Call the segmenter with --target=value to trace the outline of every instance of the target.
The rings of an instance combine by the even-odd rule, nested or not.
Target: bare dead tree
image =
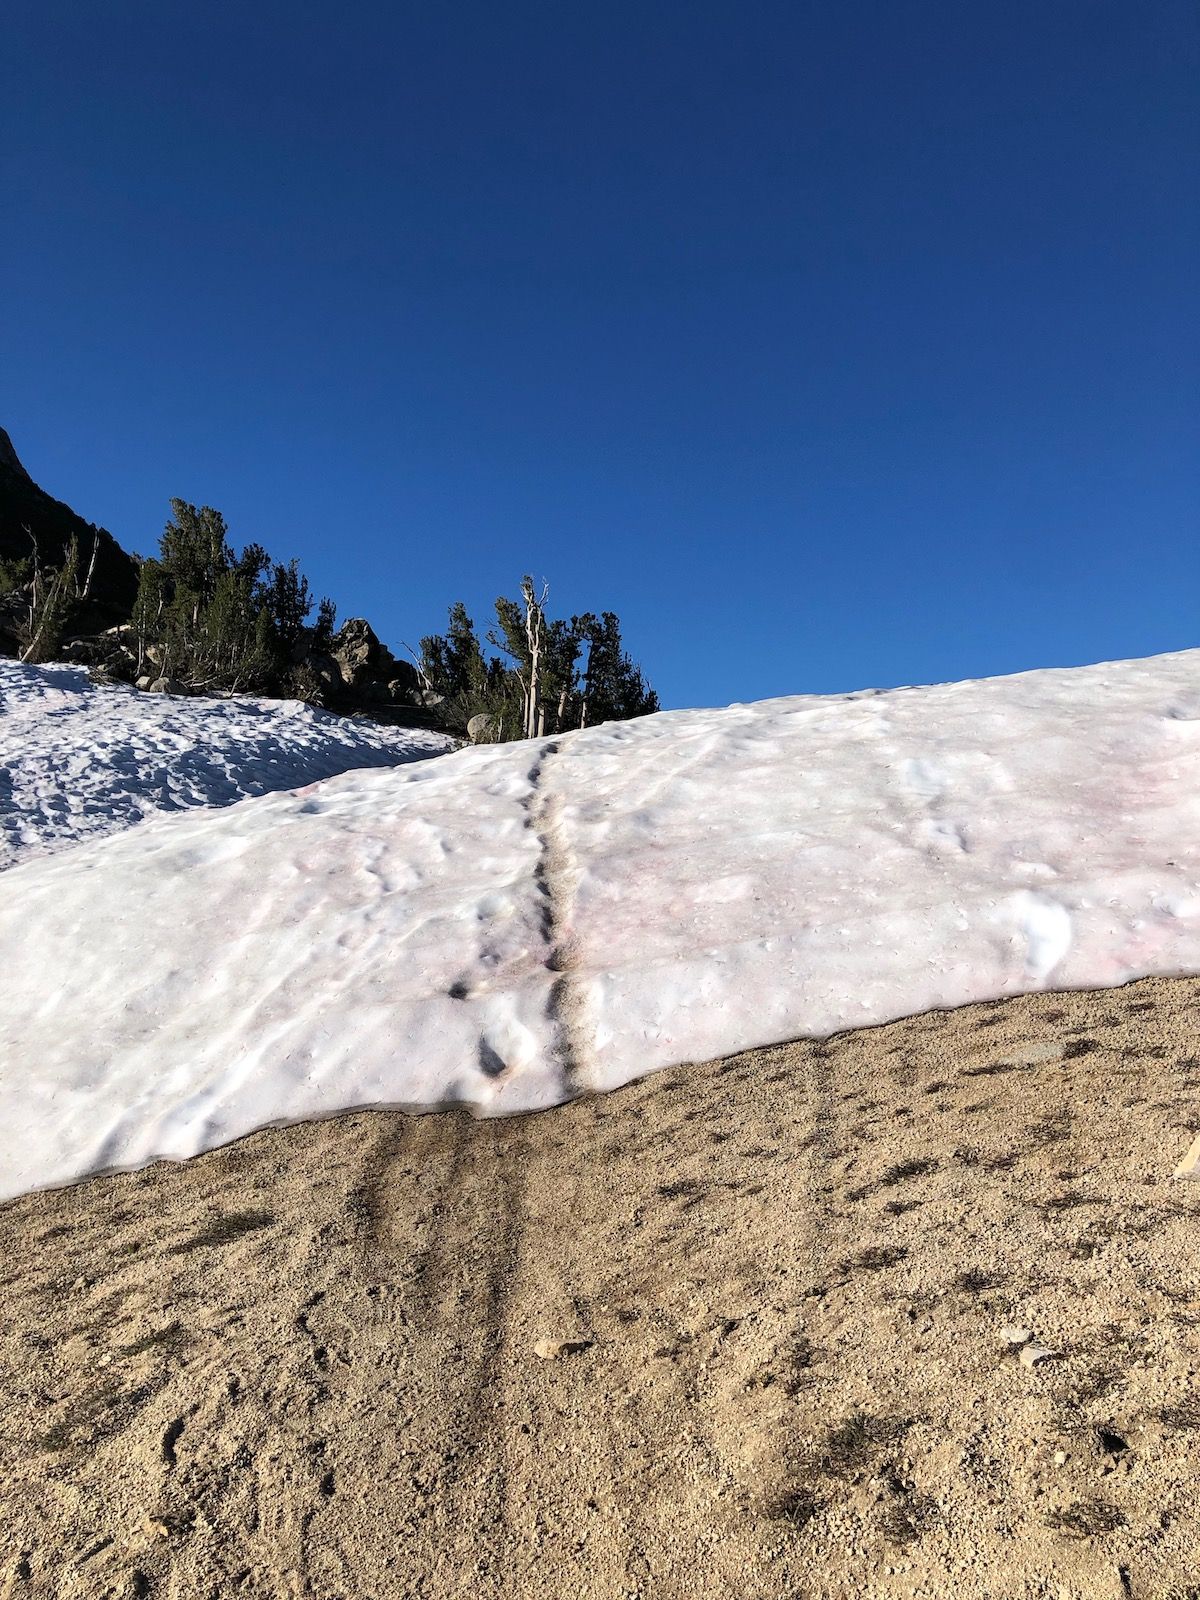
[[[33,661],[44,642],[49,643],[62,623],[70,591],[76,587],[78,570],[78,542],[72,534],[63,566],[46,577],[41,566],[38,541],[29,528],[24,527],[34,547],[34,574],[30,604],[30,642],[18,658],[23,662]]]
[[[401,643],[403,648],[412,658],[421,683],[422,689],[426,692],[433,693],[433,684],[425,668],[421,656],[402,638]]]
[[[548,595],[548,584],[544,582],[539,596],[531,577],[526,576],[521,583],[521,596],[525,609],[525,630],[529,653],[529,681],[526,687],[523,681],[525,711],[525,737],[534,738],[538,731],[538,700],[540,681],[540,661],[545,635],[545,619],[544,608]]]
[[[521,667],[517,665],[512,669],[521,688],[521,737],[529,737],[529,710],[531,699],[528,679]]]
[[[37,538],[28,525],[22,524],[23,530],[30,540],[33,548],[33,578],[30,590],[28,630],[32,638],[34,632],[38,593],[41,581],[40,556],[40,548]]]
[[[74,586],[76,600],[85,601],[89,597],[98,551],[98,531],[94,530],[91,554],[86,576],[81,589],[77,573]]]

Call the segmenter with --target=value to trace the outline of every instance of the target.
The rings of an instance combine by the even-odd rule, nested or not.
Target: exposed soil
[[[0,1209],[0,1594],[11,1600],[260,1597],[320,1600],[706,1600],[884,1596],[1181,1600],[1200,1596],[1200,1186],[1171,1179],[1200,1122],[1200,981],[1146,981],[1117,992],[1018,999],[662,1073],[619,1092],[511,1122],[375,1113],[265,1133],[192,1161],[24,1198]],[[1053,1353],[1027,1368],[1001,1330],[1015,1323]]]

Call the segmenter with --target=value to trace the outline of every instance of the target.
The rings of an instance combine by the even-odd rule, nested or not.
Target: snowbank
[[[453,743],[442,735],[423,730],[388,728],[334,717],[294,701],[192,698],[142,694],[126,687],[94,685],[81,666],[31,667],[0,657],[0,871],[31,855],[58,851],[89,837],[114,832],[163,811],[220,806],[356,768],[388,766],[445,752]]]
[[[669,713],[534,743],[477,749],[387,772],[357,772],[213,813],[185,813],[15,869],[0,879],[0,1194],[210,1148],[260,1126],[374,1104],[428,1108],[460,1100],[489,1115],[536,1108],[679,1062],[1029,990],[1112,986],[1139,975],[1200,972],[1200,651],[1139,661],[884,693],[782,699],[723,710]]]

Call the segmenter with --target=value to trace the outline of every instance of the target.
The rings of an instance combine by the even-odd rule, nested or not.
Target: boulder
[[[467,734],[473,743],[485,743],[492,742],[496,739],[498,731],[497,720],[494,715],[487,713],[481,713],[470,718],[467,724]]]
[[[119,645],[105,634],[98,637],[75,638],[66,643],[62,651],[63,657],[71,662],[89,666],[101,663],[119,651]]]
[[[132,681],[136,668],[136,652],[125,643],[120,632],[107,630],[99,634],[73,638],[66,643],[61,652],[64,659],[87,667],[94,680],[108,682]]]

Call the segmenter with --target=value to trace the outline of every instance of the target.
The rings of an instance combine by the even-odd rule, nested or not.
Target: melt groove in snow
[[[572,926],[574,896],[581,869],[573,853],[564,820],[564,803],[560,789],[546,778],[564,762],[563,743],[554,740],[544,746],[529,776],[532,788],[528,803],[528,823],[538,838],[540,854],[534,877],[541,900],[542,925],[548,951],[546,967],[557,975],[550,991],[547,1014],[554,1028],[564,1096],[570,1098],[581,1092],[587,1081],[594,1052],[587,984],[581,977],[579,939]]]

